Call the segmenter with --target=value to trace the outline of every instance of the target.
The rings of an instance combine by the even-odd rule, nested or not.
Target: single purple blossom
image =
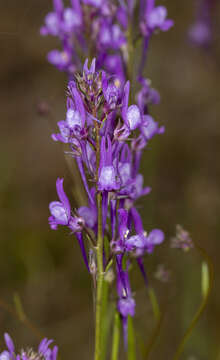
[[[64,179],[62,179],[58,178],[56,183],[57,193],[60,200],[61,201],[55,201],[50,203],[49,207],[51,214],[49,218],[49,222],[51,229],[56,230],[57,230],[57,226],[60,225],[67,226],[74,232],[82,231],[82,228],[84,224],[84,219],[79,217],[73,217],[71,214],[71,209],[69,201],[64,191],[63,187],[63,183]]]
[[[108,136],[107,141],[107,148],[106,145],[106,139],[104,138],[102,139],[101,144],[101,155],[99,171],[98,188],[101,191],[105,190],[108,191],[117,190],[119,187],[116,176],[116,170],[114,166],[113,167],[112,152],[112,146],[110,138]]]

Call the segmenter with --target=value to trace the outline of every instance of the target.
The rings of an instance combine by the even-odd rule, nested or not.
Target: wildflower
[[[104,138],[102,139],[101,146],[101,157],[99,170],[98,189],[100,190],[104,190],[108,191],[117,190],[119,186],[117,182],[116,175],[116,171],[113,165],[112,156],[112,147],[110,138],[108,136],[107,141],[107,148],[106,145],[106,139]]]
[[[159,104],[160,100],[160,96],[156,89],[151,88],[151,84],[150,80],[147,79],[142,77],[139,77],[138,80],[139,82],[142,86],[141,90],[137,93],[137,101],[139,108],[143,114],[148,112],[148,106],[151,104]]]
[[[158,266],[154,275],[157,280],[161,280],[160,281],[165,283],[169,281],[170,277],[171,274],[169,270],[167,270],[163,264],[162,264],[158,265]]]
[[[202,47],[207,48],[211,45],[213,38],[212,14],[212,12],[217,2],[216,1],[204,0],[198,0],[197,2],[196,17],[194,22],[190,27],[188,32],[188,36],[191,43],[199,47]]]
[[[88,203],[76,210],[71,211],[70,203],[63,189],[63,179],[57,179],[57,193],[60,201],[52,202],[49,207],[51,214],[49,221],[51,228],[56,230],[59,225],[66,226],[77,238],[83,258],[88,270],[96,281],[97,264],[93,248],[89,250],[89,261],[85,241],[92,242],[96,247],[98,232],[98,205],[96,201],[97,192],[101,194],[102,227],[102,236],[110,240],[111,255],[116,259],[116,278],[118,298],[117,307],[123,322],[125,344],[127,340],[127,317],[135,315],[135,301],[131,289],[128,272],[131,261],[136,261],[147,286],[148,283],[143,258],[144,256],[153,252],[156,246],[164,242],[164,233],[158,229],[154,229],[148,232],[144,230],[141,217],[136,207],[137,200],[151,191],[149,186],[144,187],[143,175],[139,171],[140,160],[143,148],[154,135],[162,133],[163,129],[149,114],[145,114],[136,104],[129,105],[130,82],[116,86],[112,77],[105,72],[96,71],[96,62],[94,58],[89,68],[88,59],[84,65],[82,74],[76,74],[75,79],[70,81],[68,87],[67,110],[65,120],[57,122],[61,133],[51,135],[53,140],[62,142],[70,147],[72,155],[75,159],[88,197]],[[103,248],[103,258],[106,259],[106,249]],[[132,139],[129,143],[126,139],[132,134]]]
[[[143,115],[143,120],[141,128],[142,133],[146,140],[150,140],[150,139],[157,134],[163,134],[165,130],[165,126],[159,127],[157,122],[155,122],[153,118],[149,115],[145,115],[144,117]]]
[[[58,347],[54,346],[51,350],[50,346],[53,341],[54,340],[49,340],[46,338],[42,340],[38,348],[38,351],[36,352],[31,349],[24,350],[20,350],[22,351],[16,355],[15,348],[14,344],[10,336],[9,336],[6,332],[4,336],[7,349],[0,354],[0,360],[55,360],[57,359]]]
[[[176,228],[176,236],[172,238],[171,239],[171,248],[177,248],[181,249],[186,252],[193,248],[193,242],[188,231],[184,230],[182,226],[181,225],[177,225]]]
[[[156,30],[166,31],[170,29],[173,25],[173,21],[171,19],[167,19],[167,11],[166,7],[162,6],[155,6],[155,0],[146,0],[145,3],[145,10],[142,22],[140,26],[142,32],[144,36],[148,36],[153,32]]]

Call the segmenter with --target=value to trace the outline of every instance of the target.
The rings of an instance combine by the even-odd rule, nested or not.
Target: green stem
[[[102,356],[102,306],[103,284],[104,279],[103,258],[103,240],[102,217],[102,194],[97,191],[97,199],[98,221],[98,229],[96,250],[97,254],[97,281],[96,304],[96,312],[95,317],[96,315],[95,326],[95,351],[94,360],[100,360]],[[95,125],[96,129],[96,182],[98,182],[98,175],[100,159],[100,141],[99,126],[97,121]],[[94,115],[96,118],[96,110],[94,110]]]
[[[198,309],[193,318],[189,327],[186,331],[178,348],[174,356],[173,360],[178,360],[183,352],[185,345],[191,334],[193,330],[204,311],[207,305],[210,294],[213,286],[214,274],[214,270],[212,261],[209,256],[204,249],[199,246],[194,242],[194,244],[195,248],[206,261],[208,266],[209,274],[210,279],[208,288],[206,293]]]
[[[113,331],[112,348],[112,353],[111,360],[118,360],[118,356],[120,340],[120,319],[119,314],[117,310],[115,310],[114,325]]]
[[[156,320],[159,320],[161,315],[160,313],[160,309],[159,304],[157,300],[157,298],[153,288],[151,287],[149,287],[148,291],[150,300],[152,307],[154,316]]]
[[[128,342],[127,355],[127,359],[130,360],[136,360],[136,347],[135,334],[133,324],[133,318],[129,315],[127,320],[128,324],[127,323],[128,329]]]

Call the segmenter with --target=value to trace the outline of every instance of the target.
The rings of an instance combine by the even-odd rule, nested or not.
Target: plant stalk
[[[95,351],[94,360],[101,360],[102,356],[101,351],[102,353],[102,301],[104,277],[103,258],[103,240],[102,217],[102,194],[97,190],[97,200],[98,222],[97,245],[96,244],[97,262],[97,290],[96,294],[95,325]],[[100,130],[97,121],[95,125],[96,129],[96,182],[98,182],[98,176],[100,160],[100,136],[99,132]],[[96,111],[94,111],[93,116],[96,117]]]

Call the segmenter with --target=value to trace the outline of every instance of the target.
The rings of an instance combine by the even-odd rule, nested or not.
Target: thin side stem
[[[4,300],[0,299],[0,307],[4,310],[6,311],[19,321],[24,325],[26,326],[26,328],[30,330],[38,339],[42,339],[44,336],[30,321],[27,317],[23,312],[22,316],[15,310],[14,309],[11,305],[7,304]]]
[[[103,284],[104,279],[103,258],[103,241],[102,218],[102,194],[97,191],[97,200],[98,222],[98,226],[97,243],[96,247],[97,257],[97,281],[96,304],[96,312],[95,317],[96,315],[95,326],[95,351],[94,360],[101,360],[101,356],[102,356],[101,352],[102,346],[101,342],[102,336],[101,338],[102,332],[102,306]],[[98,182],[98,175],[100,159],[100,143],[99,124],[95,122],[96,134],[96,182]],[[96,117],[96,111],[94,111],[93,116]]]
[[[198,321],[203,313],[207,305],[210,294],[213,286],[214,276],[214,271],[213,264],[211,259],[205,250],[199,246],[194,242],[194,245],[196,249],[199,253],[206,261],[208,266],[209,272],[210,281],[209,282],[209,286],[206,295],[203,299],[196,313],[193,318],[189,327],[186,331],[178,348],[174,356],[173,360],[178,360],[183,352],[185,345]]]

